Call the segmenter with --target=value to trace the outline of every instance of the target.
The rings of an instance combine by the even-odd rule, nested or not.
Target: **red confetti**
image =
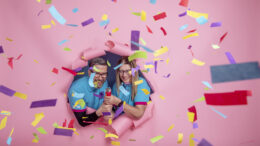
[[[161,13],[154,16],[153,17],[155,21],[160,20],[158,19],[162,19],[166,17],[166,13],[164,12]]]
[[[52,72],[58,74],[58,69],[57,68],[53,68]]]
[[[74,71],[64,67],[62,67],[62,69],[67,71],[74,75],[75,76],[78,74]]]
[[[197,114],[195,106],[193,105],[192,107],[188,108],[188,111],[194,113],[194,121],[193,122],[197,120]]]
[[[68,128],[73,128],[74,120],[72,119],[68,125]]]
[[[153,33],[151,29],[146,25],[146,27],[149,33]]]
[[[219,44],[221,43],[228,33],[229,32],[227,32],[223,35],[222,36],[220,39]]]
[[[163,31],[165,37],[167,34],[166,30],[163,28],[163,27],[159,28]]]
[[[65,121],[64,121],[62,126],[65,127],[66,127],[67,120],[65,118]]]
[[[22,54],[21,54],[15,59],[18,60],[22,57]]]
[[[196,31],[196,29],[194,29],[189,31],[186,33],[191,33]]]
[[[188,7],[188,4],[189,0],[181,0],[179,4],[181,6]]]
[[[10,58],[8,58],[8,64],[11,68],[12,70],[13,68],[13,59],[15,58],[12,57]]]

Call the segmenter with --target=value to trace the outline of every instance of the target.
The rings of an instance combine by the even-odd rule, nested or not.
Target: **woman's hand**
[[[112,96],[105,96],[104,99],[104,104],[113,105],[117,105],[122,101],[120,99],[115,96],[111,95]]]
[[[110,112],[111,114],[112,109],[112,105],[106,104],[103,103],[96,112],[96,113],[98,116],[102,116],[103,114],[103,112]]]

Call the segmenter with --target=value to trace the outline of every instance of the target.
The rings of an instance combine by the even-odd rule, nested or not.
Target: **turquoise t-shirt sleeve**
[[[139,78],[143,80],[143,83],[139,84],[137,87],[137,93],[134,99],[134,102],[147,102],[149,101],[150,93],[150,88],[147,82],[144,78]],[[142,90],[143,89],[145,89],[149,91],[149,94],[146,95]]]
[[[115,82],[112,88],[112,95],[116,96],[117,97],[118,96],[117,91],[116,84]]]

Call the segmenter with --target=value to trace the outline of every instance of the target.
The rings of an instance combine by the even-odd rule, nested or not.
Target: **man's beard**
[[[94,80],[94,84],[96,88],[101,88],[102,87],[104,82],[106,81],[102,80]]]

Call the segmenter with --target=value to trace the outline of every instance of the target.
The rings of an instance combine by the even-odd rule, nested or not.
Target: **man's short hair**
[[[92,67],[97,64],[100,65],[106,65],[107,67],[107,64],[105,60],[106,59],[104,59],[100,57],[92,59],[91,59],[89,63],[89,67]]]

